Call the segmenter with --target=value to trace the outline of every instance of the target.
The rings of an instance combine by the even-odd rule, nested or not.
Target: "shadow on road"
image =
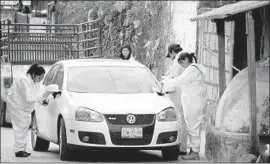
[[[159,153],[157,150],[155,154],[151,153],[146,152],[148,151],[93,151],[85,150],[83,151],[77,151],[73,153],[72,157],[72,161],[77,162],[160,162],[164,161]],[[60,153],[57,151],[50,151],[53,153]]]

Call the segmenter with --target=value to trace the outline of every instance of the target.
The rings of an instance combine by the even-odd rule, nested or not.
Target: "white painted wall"
[[[198,1],[172,1],[173,22],[173,29],[175,37],[175,42],[180,44],[184,51],[193,52],[195,52],[196,48],[196,33],[197,23],[195,22],[191,22],[190,19],[197,16],[197,5]]]

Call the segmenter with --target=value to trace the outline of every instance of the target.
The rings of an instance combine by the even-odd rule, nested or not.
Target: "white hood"
[[[77,93],[71,92],[70,94],[74,99],[78,106],[87,107],[103,114],[126,114],[130,113],[135,114],[156,114],[160,112],[162,110],[166,108],[174,106],[170,99],[166,96],[159,96],[155,93],[141,94],[101,94],[81,93]]]

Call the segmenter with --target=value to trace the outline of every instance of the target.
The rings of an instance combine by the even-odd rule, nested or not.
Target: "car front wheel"
[[[32,116],[32,121],[33,125],[32,123],[31,134],[31,141],[32,147],[34,151],[47,151],[49,148],[50,142],[39,137],[37,135],[38,130],[37,126],[36,117],[34,113]]]
[[[63,119],[62,118],[60,122],[59,141],[59,145],[60,159],[64,161],[70,160],[72,157],[71,158],[72,153],[70,148],[68,146],[67,141],[66,130],[65,123]]]
[[[174,160],[178,160],[179,154],[179,149],[178,147],[175,147],[171,148],[167,148],[162,150],[162,156],[164,160],[171,160],[169,161]]]

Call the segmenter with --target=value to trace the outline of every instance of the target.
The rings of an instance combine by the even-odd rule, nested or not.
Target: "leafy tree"
[[[159,78],[165,73],[166,68],[165,59],[165,55],[167,52],[167,47],[170,42],[172,33],[172,24],[171,2],[167,1],[59,1],[56,8],[57,10],[57,23],[61,23],[76,24],[97,18],[102,19],[102,46],[105,57],[112,58],[118,58],[120,46],[124,44],[130,44],[132,48],[134,57],[140,62],[144,64]]]

